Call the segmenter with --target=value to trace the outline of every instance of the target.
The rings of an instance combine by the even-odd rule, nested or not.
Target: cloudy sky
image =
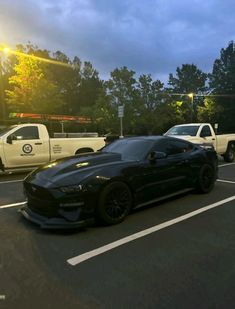
[[[110,72],[117,67],[125,66],[135,71],[138,75],[151,73],[154,78],[167,82],[169,73],[175,73],[176,67],[186,63],[194,63],[202,70],[206,72],[211,71],[214,60],[219,57],[221,48],[226,47],[229,41],[235,40],[235,0],[229,0],[84,0],[0,0],[0,44],[4,43],[13,47],[19,43],[25,44],[29,41],[34,44],[51,51],[61,50],[72,58],[76,55],[83,60],[91,61],[94,66],[100,73],[101,77],[108,78]]]

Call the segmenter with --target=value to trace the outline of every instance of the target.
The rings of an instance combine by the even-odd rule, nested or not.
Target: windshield
[[[8,127],[1,130],[0,131],[0,137],[1,137],[11,130],[15,127],[17,126],[15,125]]]
[[[152,140],[136,139],[130,139],[126,138],[128,139],[121,139],[114,142],[106,146],[102,149],[102,152],[115,153],[121,154],[122,158],[122,160],[135,160],[140,161],[138,160],[143,160],[152,147],[154,142]]]
[[[185,135],[196,136],[197,132],[199,128],[199,125],[192,126],[188,126],[186,125],[184,126],[175,126],[166,132],[166,135]]]

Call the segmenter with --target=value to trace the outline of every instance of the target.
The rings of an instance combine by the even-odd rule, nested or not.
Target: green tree
[[[137,134],[150,134],[157,133],[161,130],[162,124],[163,119],[160,114],[161,107],[164,102],[163,97],[164,99],[163,90],[163,83],[159,80],[153,81],[153,80],[150,74],[146,75],[144,74],[139,77],[137,85],[138,101],[137,99],[138,104],[135,105],[138,117],[136,117],[135,125],[135,129]]]
[[[102,93],[104,88],[103,82],[104,81],[100,80],[98,70],[94,69],[91,63],[85,61],[81,68],[81,76],[79,84],[78,95],[77,100],[76,111],[79,112],[83,109],[83,110],[90,107],[92,108],[96,103],[100,94]]]
[[[213,112],[213,118],[214,122],[218,122],[222,130],[229,131],[233,131],[235,128],[234,117],[235,119],[235,45],[233,41],[231,41],[226,48],[221,48],[220,58],[215,60],[213,67],[212,74],[209,75],[209,84],[212,94],[219,95],[211,99],[206,107],[208,112]],[[218,110],[220,111],[218,114]]]
[[[123,120],[125,133],[133,134],[135,127],[135,118],[138,112],[136,109],[136,103],[137,95],[136,86],[135,71],[129,70],[125,67],[117,68],[111,72],[111,78],[105,83],[106,91],[110,98],[110,103],[115,111],[117,121],[118,105],[124,105],[124,118]]]
[[[198,121],[203,122],[216,123],[220,116],[223,112],[224,111],[222,106],[219,104],[217,104],[216,100],[212,97],[206,97],[204,101],[204,104],[198,107]]]
[[[72,62],[64,53],[58,51],[53,54],[53,60],[57,61],[60,63],[65,64],[68,66],[58,65],[47,65],[47,76],[51,78],[56,84],[62,100],[63,104],[61,107],[61,113],[66,114],[75,114],[79,112],[79,102],[78,98],[79,94],[79,88],[81,81],[81,60],[77,57],[75,57]]]
[[[14,67],[15,75],[12,75],[9,79],[9,83],[12,87],[12,90],[6,90],[7,102],[9,106],[9,110],[13,111],[30,112],[45,112],[47,113],[53,111],[59,107],[62,103],[56,84],[49,80],[47,80],[44,73],[40,62],[32,57],[28,57],[18,53],[17,58],[18,63]]]
[[[186,95],[192,93],[194,94],[203,93],[207,89],[206,86],[207,74],[198,69],[196,65],[192,64],[183,64],[181,68],[177,67],[176,72],[176,77],[171,72],[169,75],[169,79],[168,83],[170,87],[167,90],[175,94],[171,96],[173,97],[173,102],[180,101],[182,102],[181,111],[181,117],[186,121],[191,121],[191,114],[194,114],[193,120],[196,120],[197,116],[197,105],[201,105],[201,99],[194,96],[194,105],[192,106],[191,99]],[[179,94],[184,94],[181,96],[176,96],[177,92]]]

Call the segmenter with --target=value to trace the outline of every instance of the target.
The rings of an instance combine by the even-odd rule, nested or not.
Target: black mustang
[[[150,136],[146,137],[135,137],[118,140],[106,146],[98,152],[82,154],[58,160],[38,168],[27,177],[24,182],[24,188],[27,199],[27,206],[21,209],[21,213],[28,219],[38,224],[43,228],[71,228],[85,225],[90,220],[95,218],[106,224],[115,224],[121,222],[128,214],[132,208],[136,208],[185,191],[194,188],[203,193],[211,191],[217,177],[218,164],[216,154],[213,149],[207,150],[198,145],[179,139],[163,136]]]

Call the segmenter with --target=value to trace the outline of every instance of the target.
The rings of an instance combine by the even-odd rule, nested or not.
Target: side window
[[[166,153],[168,155],[174,155],[191,151],[193,149],[193,145],[192,144],[182,140],[183,141],[176,139],[171,139],[167,138],[165,139],[160,141],[156,143],[156,144],[152,150],[153,151],[157,151]]]
[[[205,137],[213,135],[211,133],[210,127],[207,125],[205,125],[202,129],[200,135],[201,137]]]
[[[170,155],[174,155],[191,151],[193,149],[193,145],[189,143],[183,141],[175,140],[170,140],[168,141],[167,154]]]
[[[19,129],[12,134],[12,136],[14,140],[24,140],[39,139],[38,127],[34,126],[30,126],[28,127],[24,127]]]
[[[167,139],[163,139],[165,140],[158,141],[154,146],[152,150],[153,151],[155,151],[167,153],[168,142]]]

